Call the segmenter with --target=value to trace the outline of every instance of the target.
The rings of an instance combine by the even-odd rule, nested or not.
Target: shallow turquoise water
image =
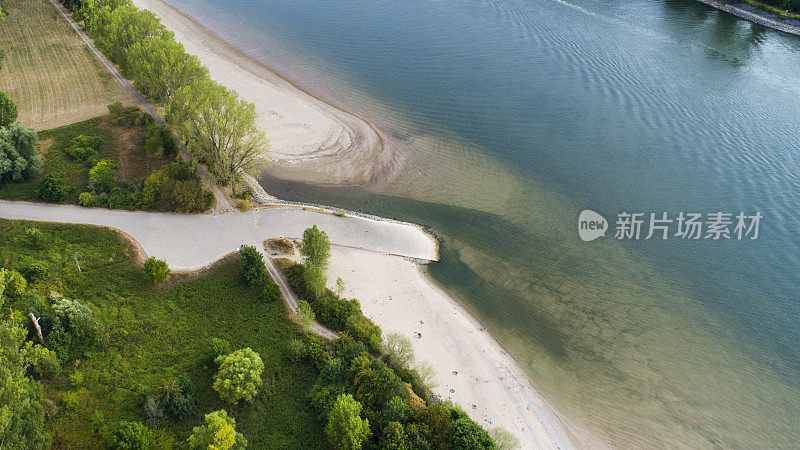
[[[283,197],[331,203],[430,225],[444,243],[443,261],[430,267],[431,274],[475,312],[528,369],[536,383],[582,425],[617,446],[670,445],[799,446],[800,405],[799,239],[800,167],[800,39],[752,25],[690,1],[608,1],[488,0],[443,2],[363,1],[169,0],[227,40],[308,89],[369,118],[410,154],[397,181],[368,189],[320,189],[263,177],[265,186]],[[764,217],[756,241],[579,241],[575,229],[578,212],[588,207],[612,219],[620,212],[760,212]]]

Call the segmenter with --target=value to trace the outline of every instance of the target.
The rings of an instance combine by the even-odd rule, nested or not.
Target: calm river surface
[[[263,177],[266,189],[285,198],[328,203],[426,224],[443,240],[443,261],[430,266],[430,273],[477,315],[526,368],[534,381],[568,416],[614,446],[800,447],[800,68],[800,39],[747,23],[689,0],[569,1],[547,0],[367,0],[168,0],[225,39],[307,89],[370,119],[407,153],[398,178],[368,189],[321,189]],[[614,223],[619,213],[668,213],[673,220],[679,212],[762,214],[757,240],[645,240],[649,219],[644,222],[641,240],[614,240]],[[577,217],[582,209],[592,209],[607,217],[613,229],[598,241],[582,242],[577,235]]]

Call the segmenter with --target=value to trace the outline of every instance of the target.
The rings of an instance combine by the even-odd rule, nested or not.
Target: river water
[[[168,0],[225,39],[303,87],[374,122],[405,155],[398,177],[368,188],[322,188],[281,181],[279,172],[261,177],[266,189],[284,198],[326,203],[425,224],[443,241],[443,260],[428,267],[431,275],[467,306],[526,368],[537,386],[568,416],[613,446],[800,447],[800,268],[798,227],[800,199],[800,38],[765,29],[688,0],[570,1],[548,0],[348,0]],[[761,214],[758,239],[685,240],[675,236],[677,222],[672,223],[668,239],[646,238],[650,212],[676,219],[680,212]],[[577,234],[579,212],[591,208],[609,220],[611,230],[598,240],[584,243]],[[621,212],[646,214],[640,239],[614,239],[614,224]]]

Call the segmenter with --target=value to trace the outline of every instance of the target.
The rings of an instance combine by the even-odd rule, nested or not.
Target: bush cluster
[[[329,343],[315,336],[307,336],[304,345],[294,341],[290,343],[295,355],[305,355],[319,370],[317,380],[307,395],[311,403],[325,424],[326,436],[334,448],[378,448],[431,449],[440,448],[463,449],[495,449],[496,445],[489,433],[476,423],[459,406],[421,399],[388,364],[370,356],[363,344],[345,335],[335,341]]]

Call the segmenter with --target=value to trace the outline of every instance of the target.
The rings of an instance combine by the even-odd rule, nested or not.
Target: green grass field
[[[49,273],[32,288],[51,297],[55,293],[90,304],[103,329],[101,343],[84,359],[63,367],[64,372],[55,380],[45,381],[46,410],[54,448],[103,448],[91,419],[107,424],[122,420],[143,420],[140,393],[173,378],[187,376],[197,387],[197,411],[182,423],[168,422],[155,428],[161,448],[170,448],[170,444],[184,441],[206,413],[223,407],[236,418],[238,430],[250,441],[250,448],[324,448],[324,438],[320,424],[306,399],[306,392],[316,379],[315,371],[307,362],[293,363],[288,356],[285,343],[300,333],[297,325],[288,320],[283,302],[259,302],[257,293],[238,279],[238,259],[229,259],[196,276],[176,276],[160,288],[145,284],[134,249],[114,231],[95,227],[0,220],[0,262],[4,267],[20,269],[33,261],[43,261]],[[215,367],[208,360],[208,339],[226,338],[234,349],[249,347],[260,353],[265,365],[264,387],[252,404],[243,402],[236,406],[222,402],[210,386]],[[34,249],[25,238],[25,230],[34,226],[42,230],[45,245]],[[21,300],[9,305],[26,313],[32,307],[41,310],[49,305],[28,305]],[[67,396],[77,400],[73,410],[64,406]]]
[[[68,23],[48,0],[21,0],[7,2],[7,19],[0,27],[0,47],[6,54],[0,73],[0,90],[5,91],[17,105],[19,112],[18,122],[36,129],[48,129],[95,117],[104,113],[107,105],[114,102],[133,103],[133,99],[100,63]]]

